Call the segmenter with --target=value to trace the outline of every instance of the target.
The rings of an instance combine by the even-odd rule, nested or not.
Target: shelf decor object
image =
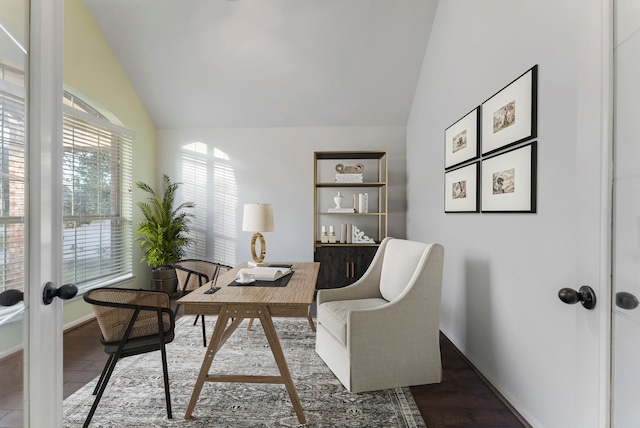
[[[451,168],[462,163],[475,158],[479,156],[480,111],[478,106],[476,108],[445,130],[445,169]]]
[[[335,181],[338,183],[362,183],[363,179],[364,165],[361,163],[354,165],[345,166],[344,164],[340,163],[335,165]]]
[[[480,175],[479,162],[477,161],[472,164],[445,172],[445,188],[444,192],[445,196],[445,213],[452,213],[456,212],[463,213],[475,213],[479,212],[479,201]]]
[[[536,143],[535,141],[482,160],[482,175],[481,198],[482,212],[507,212],[536,213]]]
[[[270,232],[274,231],[274,226],[273,209],[271,204],[245,204],[244,207],[242,231],[255,232],[252,237],[251,242],[251,251],[253,262],[248,263],[253,266],[267,266],[267,263],[263,263],[266,253],[266,243],[264,237],[260,232]],[[259,257],[256,252],[256,241],[260,239],[261,249]]]
[[[334,243],[336,242],[336,238],[334,226],[330,226],[329,234],[328,239],[328,243]]]
[[[482,154],[486,155],[511,145],[533,138],[537,136],[537,74],[538,66],[536,65],[527,71],[487,100],[481,106],[481,136]]]
[[[339,191],[337,195],[333,199],[336,206],[333,208],[329,208],[328,212],[333,213],[354,213],[356,209],[352,208],[348,208],[342,207],[342,204],[344,200],[344,196],[342,195],[340,191]]]
[[[323,243],[327,243],[329,242],[329,238],[326,230],[326,226],[322,226],[321,241]]]
[[[335,208],[336,209],[342,209],[342,202],[344,199],[344,198],[339,190],[338,195],[334,197],[334,201],[336,205]]]
[[[342,174],[362,174],[364,170],[364,165],[361,163],[351,166],[345,166],[344,164],[340,163],[335,165],[335,169],[337,173]]]
[[[375,243],[375,240],[365,235],[365,233],[359,229],[354,225],[353,227],[352,225],[352,242],[355,243]]]

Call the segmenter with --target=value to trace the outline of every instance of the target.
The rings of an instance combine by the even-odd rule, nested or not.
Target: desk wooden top
[[[292,262],[293,275],[286,287],[244,286],[229,286],[235,279],[239,269],[249,267],[246,262],[223,274],[217,279],[216,286],[221,289],[212,294],[204,294],[211,286],[210,282],[189,293],[176,302],[184,306],[184,314],[198,314],[213,315],[217,314],[224,303],[235,306],[244,306],[267,305],[272,316],[304,316],[313,301],[319,268],[319,262]]]

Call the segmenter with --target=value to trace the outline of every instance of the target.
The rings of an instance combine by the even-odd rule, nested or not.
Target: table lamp
[[[264,237],[260,232],[269,232],[274,231],[273,211],[271,204],[244,204],[242,231],[254,232],[251,241],[251,253],[254,261],[248,263],[253,266],[266,266],[269,264],[263,262],[266,252],[266,243]],[[256,240],[260,239],[261,252],[259,257],[256,252]]]

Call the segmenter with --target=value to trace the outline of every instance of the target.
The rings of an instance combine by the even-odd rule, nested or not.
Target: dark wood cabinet
[[[320,269],[317,284],[317,289],[338,288],[351,284],[360,278],[368,268],[378,248],[377,246],[360,246],[347,244],[343,246],[327,246],[317,247],[314,254],[314,261],[320,262]]]

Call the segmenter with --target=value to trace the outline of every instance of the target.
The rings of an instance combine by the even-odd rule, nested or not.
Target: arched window
[[[63,160],[63,282],[77,284],[80,288],[97,284],[132,273],[132,132],[122,127],[113,116],[96,103],[73,94],[69,87],[64,91]]]
[[[231,265],[236,265],[235,252],[236,232],[236,210],[238,198],[237,182],[227,154],[210,143],[198,142],[189,142],[182,145],[182,154],[180,163],[181,177],[180,181],[184,183],[183,192],[184,200],[196,202],[194,223],[190,230],[190,234],[196,243],[186,248],[186,257],[205,259]]]

